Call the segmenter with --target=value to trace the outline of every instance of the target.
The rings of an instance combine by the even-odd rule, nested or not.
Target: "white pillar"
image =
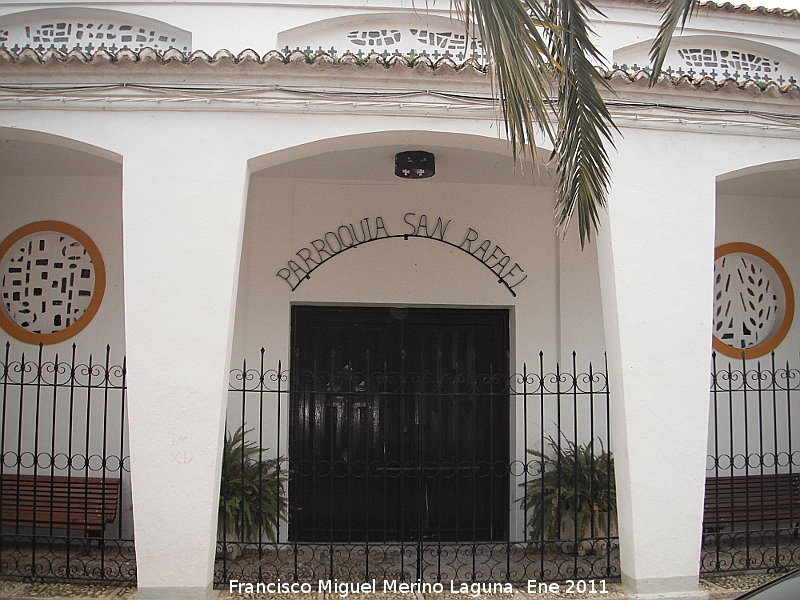
[[[246,160],[223,126],[199,123],[194,127],[187,121],[198,116],[185,114],[144,121],[139,133],[148,146],[123,151],[123,230],[131,469],[139,598],[205,599],[212,593],[212,587],[220,472],[219,457],[223,432],[235,296],[240,251],[244,196],[247,183]]]
[[[622,581],[627,590],[641,594],[669,593],[676,596],[697,594],[701,542],[705,467],[708,429],[709,383],[712,326],[715,189],[714,153],[704,144],[705,136],[679,132],[625,130],[616,152],[612,151],[613,181],[608,210],[597,242],[612,401],[611,408],[612,438],[616,465]]]

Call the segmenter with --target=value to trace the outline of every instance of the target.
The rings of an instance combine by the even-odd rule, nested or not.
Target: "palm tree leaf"
[[[614,125],[597,85],[609,87],[592,62],[603,63],[592,41],[587,12],[601,13],[587,0],[452,0],[453,5],[467,24],[475,24],[491,65],[493,83],[500,100],[508,138],[512,145],[515,159],[529,150],[533,156],[536,131],[542,131],[553,143],[558,177],[556,212],[558,227],[565,233],[577,209],[581,244],[591,239],[591,231],[599,226],[598,210],[605,205],[611,170],[603,140],[613,143],[611,131]],[[554,87],[559,94],[553,102]]]
[[[599,210],[605,206],[610,182],[610,165],[605,143],[614,145],[612,134],[616,128],[598,88],[602,86],[611,89],[607,81],[601,77],[596,67],[604,62],[591,38],[588,13],[601,14],[590,0],[451,0],[451,4],[464,22],[469,35],[473,26],[477,31],[489,60],[493,89],[500,101],[508,140],[511,144],[515,160],[529,151],[534,154],[536,133],[540,131],[552,141],[558,179],[555,213],[559,229],[565,234],[576,212],[582,248],[599,226]],[[683,27],[699,5],[699,0],[661,0],[664,9],[659,30],[650,52],[652,64],[651,85],[657,80],[673,34],[678,24]],[[558,88],[557,100],[552,100],[553,86]]]
[[[452,5],[459,14],[463,22],[476,28],[489,61],[492,77],[492,83],[499,98],[508,138],[511,143],[515,159],[529,150],[532,156],[535,150],[535,138],[537,131],[541,131],[552,140],[556,138],[549,112],[551,87],[548,75],[548,66],[554,63],[549,53],[547,41],[541,33],[553,25],[547,22],[543,8],[535,2],[526,0],[452,0]]]
[[[591,38],[588,13],[602,14],[587,0],[549,0],[548,9],[552,21],[556,26],[548,31],[551,41],[551,54],[561,66],[558,95],[559,132],[553,153],[557,160],[558,185],[555,211],[558,226],[564,236],[576,211],[581,245],[591,239],[592,230],[596,231],[599,225],[599,209],[605,206],[607,193],[610,183],[610,165],[605,145],[606,140],[613,146],[612,128],[616,129],[598,86],[610,88],[593,63],[602,63],[602,59]]]
[[[664,8],[658,33],[650,50],[651,67],[650,82],[651,87],[656,83],[660,74],[673,34],[679,22],[682,29],[692,15],[696,12],[699,5],[699,0],[663,0],[662,4]]]

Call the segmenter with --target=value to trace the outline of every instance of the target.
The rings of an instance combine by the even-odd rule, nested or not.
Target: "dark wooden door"
[[[508,495],[509,409],[507,387],[508,363],[508,313],[502,310],[294,307],[292,313],[292,385],[290,427],[290,536],[297,541],[501,540],[507,537]]]

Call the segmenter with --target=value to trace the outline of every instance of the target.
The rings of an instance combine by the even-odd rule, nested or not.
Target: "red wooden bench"
[[[3,474],[0,501],[3,525],[13,525],[60,530],[80,530],[94,537],[99,536],[107,524],[115,520],[119,501],[120,479],[76,476],[71,477],[43,475]]]
[[[800,473],[717,477],[706,478],[703,530],[716,531],[742,525],[750,529],[772,529],[787,525],[797,528],[800,523]]]

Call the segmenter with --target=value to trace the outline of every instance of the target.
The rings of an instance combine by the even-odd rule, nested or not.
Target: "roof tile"
[[[247,65],[278,68],[282,65],[305,65],[313,69],[383,67],[386,73],[409,73],[462,74],[471,73],[483,76],[487,69],[473,59],[458,64],[449,58],[442,58],[435,62],[425,55],[411,59],[398,55],[387,58],[375,53],[361,59],[349,53],[336,58],[324,53],[309,55],[301,51],[293,51],[286,55],[272,50],[262,56],[249,48],[236,55],[225,49],[219,50],[212,56],[201,50],[197,50],[188,55],[175,49],[161,53],[151,48],[145,48],[138,52],[126,49],[111,53],[102,48],[90,54],[75,49],[66,54],[53,48],[42,53],[28,47],[17,53],[0,47],[0,69],[19,67],[32,68],[56,64],[72,65],[76,68],[111,64],[128,65],[153,63],[159,65],[179,63],[185,65],[207,65],[213,67],[228,65],[243,67]],[[776,82],[736,81],[730,79],[717,81],[709,77],[693,79],[686,76],[676,77],[662,72],[656,86],[698,90],[716,91],[721,89],[743,91],[754,95],[764,93],[772,97],[788,96],[800,98],[800,88],[796,83],[779,86]],[[644,87],[649,85],[649,73],[643,70],[634,72],[615,69],[603,73],[606,79],[615,85],[628,84]]]

